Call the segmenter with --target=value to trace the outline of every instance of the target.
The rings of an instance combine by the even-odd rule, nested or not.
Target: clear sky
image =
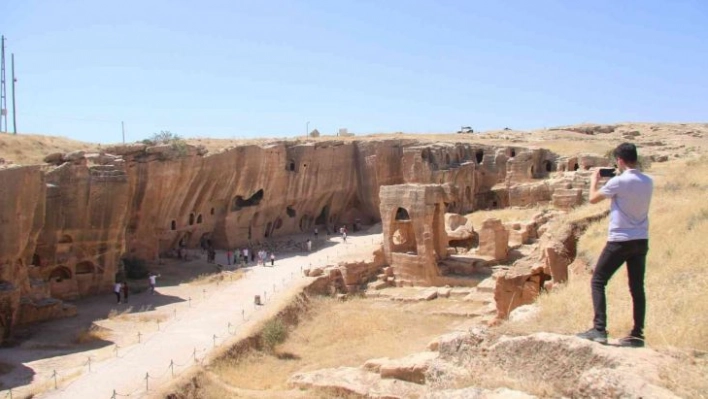
[[[304,134],[306,127],[331,135],[340,126],[361,134],[379,132],[450,132],[465,124],[479,130],[504,128],[530,129],[585,122],[658,121],[708,121],[708,1],[704,0],[556,0],[422,1],[374,0],[232,1],[128,0],[114,1],[0,0],[0,32],[7,37],[7,52],[15,52],[19,132],[61,135],[92,142],[120,142],[120,122],[125,120],[127,141],[136,141],[164,129],[186,137],[291,137]]]

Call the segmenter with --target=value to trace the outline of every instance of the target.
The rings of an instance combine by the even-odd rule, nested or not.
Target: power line
[[[12,85],[11,83],[12,91],[12,110],[13,130],[13,134],[17,134],[16,108],[16,85],[17,80],[15,76],[15,72],[14,53],[11,53],[11,71]]]
[[[7,132],[8,127],[7,122],[7,106],[6,83],[5,51],[5,39],[4,35],[0,37],[0,132]]]

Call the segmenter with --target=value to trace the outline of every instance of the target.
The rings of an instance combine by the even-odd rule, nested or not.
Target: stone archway
[[[94,266],[93,262],[87,261],[84,261],[77,263],[75,267],[76,275],[88,274],[92,274],[95,273],[96,269],[95,264]]]
[[[61,299],[75,299],[78,295],[76,282],[70,269],[64,265],[60,265],[51,270],[48,278],[50,289],[50,296]]]
[[[417,254],[417,243],[413,224],[410,217],[408,210],[400,206],[395,212],[395,216],[392,219],[390,231],[393,231],[389,238],[392,252],[413,254]]]

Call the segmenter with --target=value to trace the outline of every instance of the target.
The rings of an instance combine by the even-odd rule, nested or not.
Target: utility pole
[[[125,143],[125,132],[124,123],[122,120],[121,124],[122,130],[122,141],[124,145]]]
[[[5,56],[5,39],[4,35],[0,37],[0,132],[7,132],[8,127],[7,122],[7,109],[6,86],[6,79]]]
[[[11,60],[12,90],[12,108],[13,130],[13,134],[17,134],[16,110],[16,84],[17,80],[15,76],[15,72],[14,53],[11,53]]]

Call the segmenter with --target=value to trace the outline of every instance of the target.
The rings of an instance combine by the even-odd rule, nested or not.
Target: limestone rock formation
[[[594,212],[576,219],[564,221],[544,230],[531,256],[516,262],[510,269],[496,273],[495,278],[494,294],[497,310],[497,316],[499,320],[508,318],[510,312],[520,306],[533,303],[542,289],[550,289],[553,285],[565,282],[568,277],[568,267],[576,258],[576,249],[577,239],[590,222],[598,220],[608,214],[606,208],[598,208]],[[547,223],[553,218],[555,214],[536,214],[533,221],[536,226]]]
[[[72,299],[109,290],[120,268],[121,258],[130,257],[152,260],[171,254],[179,244],[194,248],[206,237],[218,248],[258,245],[275,237],[309,231],[318,225],[321,231],[345,224],[359,226],[385,219],[384,228],[400,227],[401,237],[420,244],[386,242],[384,254],[389,263],[394,256],[410,266],[404,281],[429,284],[440,274],[438,270],[421,266],[447,256],[447,240],[443,215],[447,212],[463,212],[502,207],[514,202],[550,201],[551,188],[540,180],[546,176],[547,163],[558,158],[548,150],[528,150],[517,147],[423,142],[415,140],[388,139],[376,141],[273,142],[261,145],[241,145],[208,156],[204,147],[176,143],[151,146],[143,143],[107,147],[98,152],[53,153],[45,157],[46,167],[0,167],[0,276],[3,316],[9,326],[19,320],[37,320],[33,315],[18,316],[20,310],[45,315],[72,313],[60,302],[43,299]],[[420,224],[411,229],[396,220],[397,208],[417,203],[415,212],[436,226]],[[412,183],[438,186],[407,192],[384,191],[380,188]],[[351,290],[360,277],[358,273],[342,274],[344,288]],[[513,191],[518,183],[541,185],[522,192]],[[55,308],[56,312],[46,312],[46,305]],[[407,251],[418,252],[417,258]]]
[[[479,232],[479,240],[480,244],[476,255],[489,257],[493,260],[502,260],[506,259],[508,254],[509,234],[505,227],[499,219],[491,218],[484,221]]]

